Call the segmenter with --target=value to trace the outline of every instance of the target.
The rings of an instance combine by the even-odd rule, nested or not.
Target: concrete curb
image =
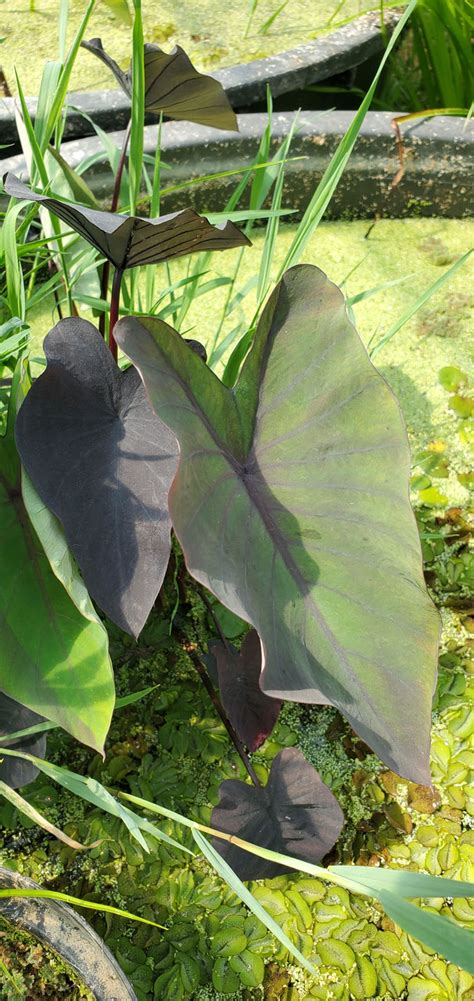
[[[453,117],[418,119],[404,125],[405,174],[394,188],[392,183],[400,165],[392,122],[395,113],[369,112],[328,211],[328,217],[369,217],[375,214],[397,217],[410,215],[460,217],[472,215],[472,178],[474,170],[474,129],[465,127],[465,119]],[[267,118],[262,114],[239,115],[240,133],[222,132],[188,123],[166,122],[162,134],[163,158],[169,169],[163,170],[163,185],[167,187],[224,170],[243,169],[253,161]],[[351,111],[321,113],[309,111],[300,113],[300,127],[292,145],[291,156],[306,158],[287,163],[283,204],[302,213],[306,207],[332,155],[354,116]],[[200,211],[222,211],[237,182],[234,177],[189,186],[163,198],[163,211],[171,211],[190,204]],[[112,176],[107,159],[105,154],[83,175],[98,198],[107,204],[112,189]],[[61,151],[73,168],[101,150],[100,140],[95,137],[64,143]],[[275,113],[273,121],[272,153],[288,133],[295,112]],[[26,166],[23,157],[13,157],[0,163],[1,175],[8,169],[26,178]],[[145,151],[154,154],[157,138],[157,126],[145,128]],[[109,137],[121,147],[122,133],[113,132]]]
[[[293,91],[302,90],[305,86],[328,78],[355,67],[383,51],[385,43],[380,30],[379,14],[367,14],[330,34],[277,55],[223,69],[212,74],[221,83],[235,109],[245,108],[265,100],[267,84],[274,97]],[[130,101],[120,89],[108,91],[74,92],[69,94],[64,139],[73,139],[94,135],[93,127],[84,115],[88,116],[105,131],[126,128],[130,114]],[[14,98],[2,98],[0,102],[0,142],[13,144],[12,155],[19,151]],[[385,20],[388,34],[392,31],[400,15],[390,11]],[[37,103],[35,98],[28,98],[27,103],[30,113],[34,119]],[[156,115],[148,118],[148,125],[157,121]]]

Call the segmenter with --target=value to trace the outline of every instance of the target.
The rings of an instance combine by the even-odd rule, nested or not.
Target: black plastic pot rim
[[[59,900],[45,898],[12,896],[0,898],[0,915],[14,926],[29,933],[56,952],[78,975],[83,984],[91,991],[96,1001],[138,1001],[134,990],[107,946],[85,919],[68,905]],[[36,882],[20,874],[0,865],[0,888],[41,889]]]

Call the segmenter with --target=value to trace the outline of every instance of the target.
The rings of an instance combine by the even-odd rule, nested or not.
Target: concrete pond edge
[[[249,107],[265,100],[268,85],[274,98],[329,78],[356,67],[383,52],[387,37],[393,30],[400,16],[399,12],[390,11],[385,14],[385,30],[382,34],[379,13],[369,13],[329,34],[276,55],[218,70],[212,74],[223,86],[235,110]],[[70,140],[95,134],[89,118],[105,131],[126,128],[130,115],[130,101],[121,90],[99,90],[88,92],[71,92],[68,96],[68,107],[63,138]],[[12,153],[19,152],[14,98],[1,98],[0,103],[0,142],[13,145]],[[36,98],[27,98],[27,106],[34,120],[37,104]],[[148,125],[157,122],[156,116],[149,116]]]
[[[463,118],[444,116],[413,120],[402,125],[404,171],[399,180],[400,156],[393,124],[394,112],[367,112],[353,151],[326,214],[330,218],[429,216],[459,218],[472,216],[472,177],[474,173],[474,131]],[[267,122],[266,114],[248,113],[239,116],[239,133],[224,132],[183,122],[167,122],[162,130],[163,185],[165,189],[223,171],[244,170],[252,163]],[[290,152],[292,159],[286,166],[283,205],[296,211],[294,220],[304,211],[331,157],[354,117],[354,111],[319,112],[301,111],[298,118],[298,127]],[[112,191],[113,177],[107,156],[97,136],[63,143],[62,154],[72,167],[78,168],[86,161],[95,161],[82,174],[98,199],[106,207]],[[238,180],[235,176],[202,183],[193,183],[163,197],[163,211],[174,211],[190,204],[199,211],[222,211]],[[273,115],[272,155],[288,133],[295,116],[295,112],[280,112]],[[24,157],[16,156],[0,161],[0,177],[9,170],[27,179],[28,174]],[[145,153],[154,155],[157,139],[157,125],[145,128]],[[124,132],[109,133],[110,140],[120,149]],[[6,204],[5,196],[1,196],[0,204]]]

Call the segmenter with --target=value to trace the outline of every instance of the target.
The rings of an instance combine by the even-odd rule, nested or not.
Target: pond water
[[[223,0],[163,0],[158,4],[143,2],[144,32],[146,41],[157,43],[169,52],[176,43],[182,45],[201,70],[209,71],[273,54],[296,46],[335,28],[347,19],[371,9],[379,9],[378,3],[362,0],[290,0],[266,32],[264,25],[281,4],[276,0],[258,0],[252,22],[248,25],[249,3]],[[59,8],[59,0],[13,0],[0,0],[1,27],[0,63],[11,91],[15,91],[15,66],[25,93],[31,95],[38,92],[43,64],[46,60],[56,58]],[[122,67],[128,65],[131,49],[131,29],[115,17],[104,3],[98,3],[89,23],[86,38],[101,36],[105,47]],[[109,71],[94,57],[82,50],[78,56],[71,80],[71,90],[112,89],[117,85]],[[70,5],[68,41],[80,23],[85,6],[77,1]]]

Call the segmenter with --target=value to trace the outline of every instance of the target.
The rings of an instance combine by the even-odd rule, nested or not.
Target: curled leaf
[[[177,465],[177,439],[152,411],[137,371],[132,367],[121,373],[95,326],[78,317],[61,320],[45,338],[46,369],[33,385],[16,419],[16,438],[22,461],[42,500],[61,521],[69,545],[77,561],[90,594],[113,621],[136,636],[141,631],[162,584],[170,553],[170,522],[166,499]]]
[[[147,43],[144,48],[145,96],[145,111],[151,113],[161,113],[170,118],[192,122],[220,129],[238,131],[237,119],[222,85],[212,77],[198,72],[185,52],[180,46],[176,46],[168,55],[158,45]],[[100,38],[93,38],[88,41],[82,41],[82,46],[94,54],[111,70],[122,89],[131,99],[132,91],[132,67],[124,72],[104,48]]]
[[[249,842],[277,852],[295,855],[305,861],[316,863],[332,848],[342,829],[344,816],[332,792],[325,786],[316,770],[306,760],[300,751],[294,748],[285,748],[273,760],[267,785],[261,789],[233,779],[224,781],[220,788],[221,797],[218,806],[212,811],[211,826]],[[214,846],[240,878],[246,880],[274,877],[285,871],[284,866],[249,854],[234,844],[214,838]]]
[[[271,733],[278,717],[282,704],[281,700],[270,698],[261,690],[259,683],[262,667],[262,660],[260,640],[255,630],[249,630],[239,651],[229,644],[226,648],[221,642],[212,643],[210,650],[217,662],[218,683],[222,704],[233,727],[241,740],[252,752],[259,748]]]
[[[18,199],[32,201],[42,205],[65,222],[91,244],[117,268],[122,270],[172,259],[194,252],[207,250],[216,251],[250,244],[248,238],[231,222],[214,226],[203,216],[190,209],[151,219],[112,213],[63,201],[52,195],[44,195],[33,191],[12,173],[7,173],[3,179],[4,188],[9,195]]]

